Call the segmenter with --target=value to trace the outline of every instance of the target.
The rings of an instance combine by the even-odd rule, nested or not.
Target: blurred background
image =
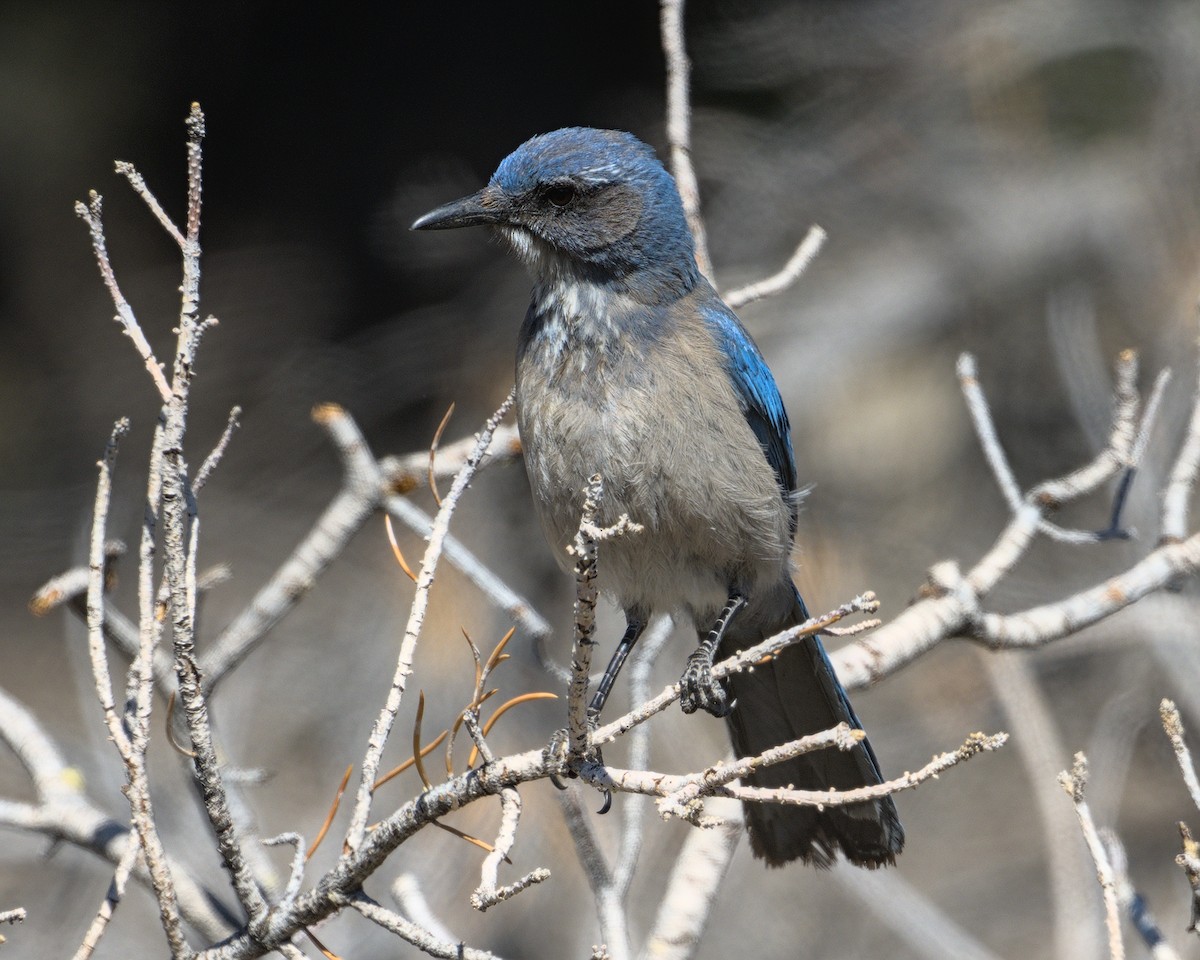
[[[84,558],[97,458],[115,418],[130,415],[109,534],[136,541],[141,472],[157,407],[150,382],[116,324],[73,201],[100,190],[116,272],[159,356],[168,359],[178,301],[177,251],[112,168],[114,158],[134,162],[174,217],[184,210],[183,118],[192,99],[206,110],[203,309],[221,320],[204,341],[194,392],[189,460],[198,465],[239,403],[244,423],[204,497],[202,564],[228,563],[234,576],[205,600],[201,633],[216,635],[293,548],[339,486],[337,458],[308,413],[320,401],[343,403],[379,455],[425,449],[448,404],[458,404],[446,439],[471,433],[507,393],[528,278],[482,231],[414,236],[406,226],[433,205],[477,189],[504,155],[530,135],[568,124],[620,127],[665,147],[657,5],[645,3],[386,5],[372,11],[260,3],[9,3],[0,4],[0,472],[0,683],[34,709],[113,817],[123,820],[122,773],[101,724],[79,623],[63,612],[35,620],[25,603],[42,581]],[[813,485],[799,526],[798,581],[818,611],[870,587],[894,617],[937,559],[974,563],[1005,523],[1005,510],[972,436],[953,371],[957,354],[972,351],[1017,475],[1024,487],[1077,466],[1102,446],[1110,411],[1111,358],[1125,346],[1141,352],[1143,388],[1168,363],[1176,373],[1126,517],[1139,538],[1087,548],[1038,545],[989,602],[1010,611],[1064,596],[1133,564],[1158,538],[1158,490],[1182,437],[1196,376],[1197,249],[1200,244],[1200,8],[1191,0],[854,0],[730,4],[699,0],[685,14],[694,72],[694,149],[718,283],[727,289],[776,271],[814,222],[831,238],[798,285],[741,313],[774,370],[791,415],[801,480]],[[1187,583],[1079,636],[1016,658],[953,641],[854,699],[887,773],[915,769],[974,730],[1012,730],[1013,744],[898,799],[909,846],[891,879],[792,868],[768,873],[741,848],[700,956],[833,957],[949,956],[917,909],[936,908],[981,957],[1095,957],[1103,951],[1100,895],[1067,799],[1052,780],[1079,748],[1092,758],[1092,810],[1126,840],[1133,878],[1175,944],[1185,944],[1189,891],[1176,865],[1178,819],[1196,821],[1156,718],[1160,697],[1175,696],[1199,736],[1196,586]],[[358,759],[390,676],[411,593],[375,520],[216,698],[218,732],[231,763],[269,774],[242,795],[262,834],[318,829],[344,766]],[[429,830],[394,858],[424,879],[432,907],[458,936],[513,958],[583,957],[599,933],[550,785],[525,789],[527,814],[512,874],[549,864],[555,879],[480,917],[465,902],[478,877],[477,850]],[[27,906],[31,920],[8,933],[12,956],[64,956],[78,944],[112,873],[86,853],[9,831],[0,835],[0,907]],[[520,465],[508,464],[476,480],[453,529],[556,625],[555,654],[565,658],[572,596],[536,530]],[[415,675],[430,697],[424,728],[435,734],[469,698],[472,669],[460,626],[487,647],[509,626],[459,575],[444,572]],[[203,879],[223,881],[176,754],[154,746],[168,846]],[[710,761],[726,748],[720,723],[671,713],[654,726],[653,766],[678,773]],[[650,923],[664,873],[688,826],[652,819],[631,909],[635,941]],[[161,955],[152,899],[139,888],[123,904],[98,956]],[[321,931],[331,949],[355,959],[416,954],[355,917]],[[509,716],[493,737],[499,751],[535,747],[559,724],[561,707],[534,703]],[[499,677],[504,697],[551,685],[518,635]],[[0,796],[30,799],[30,787],[12,756],[0,752]],[[1099,529],[1110,506],[1103,498],[1069,509],[1064,523]],[[479,807],[452,822],[487,836],[497,811]],[[676,678],[686,638],[664,654],[656,679]],[[133,565],[126,560],[115,601],[132,613]],[[406,706],[392,753],[403,760],[412,705]],[[415,779],[393,785],[396,803],[417,790]]]

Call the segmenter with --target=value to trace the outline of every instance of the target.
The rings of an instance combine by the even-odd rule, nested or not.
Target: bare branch
[[[109,259],[102,221],[102,197],[94,191],[89,191],[89,204],[76,202],[75,211],[88,227],[101,275],[117,310],[116,320],[134,345],[154,383],[161,399],[165,402],[170,399],[171,391],[161,364],[157,361],[129,303],[122,294]]]
[[[808,753],[830,748],[849,750],[866,738],[865,732],[851,728],[847,723],[842,723],[831,729],[798,739],[754,757],[739,759],[732,762],[720,761],[696,775],[687,777],[687,785],[662,798],[658,803],[659,812],[664,817],[672,816],[690,819],[697,800],[736,779],[744,779],[758,769]]]
[[[1138,422],[1139,399],[1135,387],[1137,371],[1136,354],[1127,350],[1118,357],[1115,411],[1108,445],[1093,460],[1065,476],[1036,485],[1018,501],[1013,518],[987,553],[965,575],[954,562],[941,562],[932,568],[922,597],[870,637],[836,651],[831,657],[843,683],[852,690],[900,668],[947,638],[964,635],[996,649],[1037,646],[1077,632],[1200,568],[1200,535],[1186,541],[1163,544],[1124,573],[1060,601],[1007,615],[984,612],[983,599],[1016,565],[1039,533],[1070,542],[1097,542],[1098,534],[1062,530],[1045,520],[1046,512],[1092,492],[1131,464],[1148,418]],[[974,362],[966,355],[959,363],[964,387],[987,457],[1011,507],[1013,480],[995,437],[985,403],[974,381]]]
[[[1162,514],[1160,536],[1165,540],[1181,540],[1187,536],[1190,497],[1200,466],[1200,380],[1198,380],[1192,403],[1191,415],[1185,439],[1174,463],[1162,499]]]
[[[156,218],[170,236],[175,240],[182,250],[186,247],[186,241],[180,230],[176,227],[133,164],[118,160],[115,164],[115,169],[117,173],[125,176],[133,189],[143,200]]]
[[[1143,898],[1134,887],[1128,875],[1128,861],[1124,846],[1115,832],[1107,829],[1101,829],[1100,834],[1113,874],[1119,907],[1126,913],[1154,960],[1179,960],[1178,954],[1167,942],[1156,919]]]
[[[416,452],[400,456],[387,456],[380,459],[379,466],[385,486],[392,494],[404,496],[428,481],[429,452]],[[439,445],[433,475],[436,480],[450,478],[460,470],[474,449],[475,437],[468,436],[448,445]],[[513,424],[502,424],[495,432],[492,445],[480,464],[478,469],[521,456],[521,446],[517,426]]]
[[[103,630],[106,559],[105,554],[105,532],[111,496],[111,478],[120,439],[128,433],[130,426],[128,419],[123,418],[115,424],[99,466],[89,552],[89,573],[87,595],[88,644],[95,688],[100,701],[109,734],[126,763],[131,763],[132,749],[128,732],[116,710]]]
[[[1084,753],[1076,753],[1072,769],[1059,774],[1059,783],[1071,798],[1089,851],[1095,864],[1104,899],[1110,956],[1114,960],[1124,960],[1124,949],[1120,926],[1120,917],[1114,875],[1105,849],[1084,796],[1087,779],[1087,760]]]
[[[728,799],[717,797],[705,801],[715,822],[713,828],[690,831],[674,864],[655,918],[654,925],[647,938],[641,956],[643,960],[689,960],[694,957],[709,920],[742,831],[741,814],[736,804]]]
[[[304,839],[299,833],[290,831],[271,838],[265,838],[260,842],[266,847],[290,844],[295,849],[289,872],[289,877],[283,895],[275,907],[276,910],[289,910],[299,894],[304,877],[304,867],[309,855]]]
[[[136,834],[131,834],[129,840],[117,866],[114,876],[105,899],[74,956],[74,960],[89,960],[93,953],[125,891],[126,885],[136,863],[141,850]]]
[[[803,638],[823,631],[847,617],[859,613],[875,613],[880,605],[873,592],[867,591],[861,595],[825,614],[788,629],[738,653],[713,667],[713,677],[719,679],[733,672],[749,668],[766,657],[772,656]],[[596,746],[611,742],[665,709],[679,698],[679,683],[667,687],[653,698],[643,701],[626,714],[592,732],[592,744]]]
[[[481,912],[512,897],[531,886],[550,879],[550,870],[543,868],[538,868],[523,876],[513,883],[505,886],[498,886],[498,874],[500,863],[507,858],[514,844],[521,811],[520,796],[514,788],[507,788],[500,793],[502,812],[501,826],[493,849],[483,861],[481,883],[469,898],[473,907]]]
[[[0,800],[0,825],[17,827],[42,834],[55,841],[65,841],[96,854],[114,866],[121,864],[132,835],[126,825],[117,822],[96,809],[82,792],[82,781],[77,771],[69,765],[45,730],[24,706],[0,689],[0,737],[14,753],[31,778],[37,798],[37,804],[19,803]],[[217,941],[229,933],[229,926],[217,909],[217,898],[194,882],[186,871],[168,860],[167,869],[173,878],[178,901],[189,921],[207,937]],[[143,866],[135,868],[134,878],[151,887],[150,877]]]
[[[814,224],[781,270],[771,276],[724,294],[723,298],[730,308],[735,310],[754,301],[775,295],[785,290],[798,280],[818,254],[828,236],[821,227]]]
[[[700,211],[699,187],[691,158],[691,136],[690,63],[685,46],[683,16],[684,0],[661,0],[660,31],[666,63],[667,83],[667,137],[670,147],[670,164],[683,204],[686,219],[694,240],[696,263],[702,273],[712,282],[714,277],[704,224]]]
[[[571,674],[567,702],[568,759],[576,760],[585,756],[589,749],[589,719],[587,713],[587,697],[592,649],[595,644],[595,608],[598,596],[597,579],[597,538],[591,534],[603,495],[603,479],[597,474],[591,477],[583,491],[584,503],[579,527],[574,542],[576,594],[574,613],[574,638],[572,650]]]
[[[1176,862],[1183,870],[1191,889],[1191,917],[1188,929],[1192,932],[1200,931],[1200,844],[1195,841],[1185,823],[1179,821],[1178,826],[1182,843],[1182,852],[1176,856]]]
[[[1183,778],[1194,804],[1200,809],[1200,784],[1191,754],[1185,739],[1185,731],[1180,713],[1174,702],[1169,699],[1163,699],[1160,704],[1160,717],[1163,728],[1169,739],[1176,756]]]
[[[241,407],[235,405],[231,410],[224,430],[217,444],[202,464],[192,484],[192,495],[196,497],[203,488],[223,456],[232,438],[233,434],[240,425]]]
[[[340,457],[343,468],[343,486],[306,536],[240,615],[235,618],[210,645],[200,664],[208,686],[212,688],[264,640],[269,632],[300,600],[378,506],[380,493],[378,468],[355,422],[339,405],[326,404],[313,409],[313,420],[326,430]]]
[[[428,603],[428,598],[453,511],[490,445],[494,432],[514,401],[511,392],[506,400],[485,425],[478,436],[474,452],[459,471],[438,512],[421,567],[408,621],[400,647],[396,671],[384,706],[373,728],[362,764],[360,785],[345,842],[351,850],[356,850],[362,845],[367,825],[373,786],[377,776],[381,757],[405,691]]]
[[[360,892],[347,903],[365,917],[417,947],[428,955],[445,960],[500,960],[494,953],[465,946],[462,942],[449,942],[437,939],[433,934],[369,898],[365,893]]]
[[[982,753],[996,750],[1007,741],[1007,733],[987,735],[976,733],[970,735],[958,749],[937,755],[922,768],[876,785],[844,790],[820,791],[716,784],[703,786],[700,796],[724,796],[751,801],[821,807],[840,806],[873,800],[915,787],[926,780],[935,779],[946,770]],[[579,775],[598,787],[666,798],[692,786],[707,774],[673,775],[650,771],[636,771],[595,764],[583,764]],[[781,762],[812,750],[814,742],[821,741],[827,746],[846,734],[835,729],[797,739],[736,763],[750,769]],[[667,808],[662,812],[695,820],[695,812]]]
[[[1020,490],[999,440],[985,396],[979,383],[975,358],[970,354],[964,353],[958,358],[957,373],[965,402],[982,449],[989,466],[1010,510],[1015,513],[1021,509],[1021,497]]]

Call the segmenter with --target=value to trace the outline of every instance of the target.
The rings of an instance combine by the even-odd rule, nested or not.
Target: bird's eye
[[[576,196],[576,190],[574,185],[570,183],[557,183],[549,186],[544,195],[548,202],[554,206],[560,208],[567,206]]]

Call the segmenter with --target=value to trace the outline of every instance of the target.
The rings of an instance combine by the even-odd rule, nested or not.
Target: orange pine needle
[[[497,665],[502,661],[502,656],[504,648],[514,635],[516,631],[516,626],[512,626],[501,639],[493,650],[486,663],[485,670],[490,672]]]
[[[419,776],[426,789],[431,789],[432,784],[423,766],[421,748],[421,726],[423,717],[425,700],[423,690],[419,691],[419,697],[413,731],[413,760]]]
[[[410,757],[379,778],[372,786],[372,790],[376,790],[380,787],[408,769],[415,764],[415,757]],[[448,731],[443,730],[431,743],[421,749],[420,756],[423,758],[436,749],[445,739],[448,735]]]
[[[392,522],[390,515],[384,514],[384,520],[387,536],[395,557],[399,565],[405,574],[415,583],[417,579],[417,576],[408,565],[396,538]]]
[[[558,699],[558,694],[543,691],[526,693],[513,698],[498,707],[482,728],[482,735],[486,736],[500,717],[511,708],[525,702],[547,699]],[[478,746],[472,748],[468,761],[468,768],[472,767],[477,759]]]
[[[452,401],[436,431],[431,444],[429,455],[428,478],[430,489],[439,508],[441,507],[442,501],[437,487],[435,473],[435,460],[438,447],[442,434],[450,419],[455,409],[455,405]]]
[[[184,755],[191,758],[195,758],[197,753],[186,748],[175,739],[173,731],[173,718],[176,699],[176,694],[173,690],[169,697],[165,713],[166,732],[168,741],[175,750]]]
[[[336,815],[342,798],[353,770],[353,763],[347,767],[325,820],[316,837],[306,852],[306,861],[311,858],[327,834]]]
[[[343,960],[340,956],[334,953],[324,946],[311,931],[309,928],[305,927],[303,929],[308,938],[327,960]]]
[[[432,821],[434,825],[462,839],[479,847],[488,852],[494,852],[495,848],[492,844],[464,832],[456,828],[435,820],[436,821]],[[511,865],[512,861],[506,856],[502,858]]]
[[[478,648],[470,636],[465,627],[459,627],[469,646],[474,660],[475,668],[475,684],[473,688],[474,697],[479,695],[483,669],[481,656]]]

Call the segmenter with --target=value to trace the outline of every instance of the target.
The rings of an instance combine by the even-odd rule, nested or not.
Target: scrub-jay
[[[808,638],[754,669],[715,682],[712,662],[808,619],[807,612],[790,576],[799,494],[788,419],[774,379],[749,333],[698,270],[677,185],[650,148],[627,132],[569,128],[534,137],[505,158],[483,190],[422,215],[413,229],[440,229],[485,224],[496,228],[530,269],[535,283],[517,351],[516,402],[527,471],[541,523],[562,567],[580,519],[584,486],[592,473],[602,474],[606,492],[597,522],[606,526],[623,513],[646,528],[641,534],[605,540],[600,559],[601,586],[624,610],[628,626],[591,706],[598,712],[622,663],[654,611],[680,612],[690,618],[701,639],[681,678],[682,708],[726,718],[735,751],[744,757],[843,722],[861,727],[818,637]],[[824,808],[746,803],[752,852],[774,866],[796,859],[826,867],[840,850],[854,864],[872,867],[893,863],[905,838],[891,797],[858,804]],[[870,744],[865,739],[849,751],[825,750],[761,769],[746,779],[754,786],[821,790],[877,784],[883,779]]]

